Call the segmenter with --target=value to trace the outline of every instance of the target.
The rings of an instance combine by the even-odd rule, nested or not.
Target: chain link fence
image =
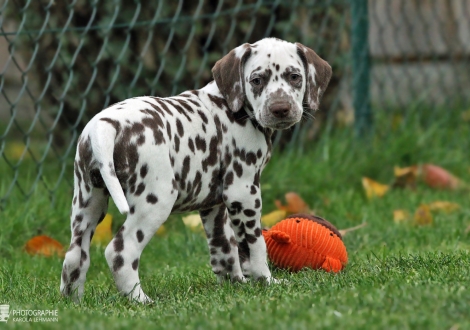
[[[211,68],[216,61],[233,48],[245,42],[254,42],[265,37],[273,36],[293,42],[300,42],[312,48],[332,65],[334,74],[315,121],[307,122],[276,138],[277,147],[292,148],[290,141],[296,141],[296,147],[301,148],[308,141],[334,127],[335,120],[351,123],[355,120],[358,131],[368,130],[372,125],[374,109],[404,109],[418,100],[435,108],[452,100],[468,105],[470,81],[469,57],[470,53],[470,0],[318,0],[314,1],[274,0],[155,1],[151,2],[113,0],[109,1],[89,0],[54,1],[36,0],[4,0],[0,8],[0,206],[13,196],[28,198],[39,189],[48,193],[53,200],[62,185],[71,185],[73,157],[76,140],[86,122],[102,109],[125,98],[143,95],[170,96],[188,89],[200,88],[211,80]]]

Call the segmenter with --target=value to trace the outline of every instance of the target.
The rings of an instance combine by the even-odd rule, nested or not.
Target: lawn
[[[342,229],[368,222],[366,227],[347,234],[344,238],[350,261],[344,271],[336,275],[320,271],[303,271],[293,274],[273,268],[274,277],[287,280],[279,284],[268,286],[259,283],[218,285],[209,267],[209,256],[203,234],[186,229],[179,216],[173,216],[166,222],[167,234],[162,237],[154,237],[142,254],[140,272],[144,290],[157,302],[153,305],[145,306],[133,304],[118,295],[104,257],[104,248],[95,246],[91,250],[92,263],[88,273],[84,299],[79,305],[62,298],[59,292],[62,259],[28,255],[22,250],[26,241],[39,233],[49,235],[67,246],[70,238],[68,218],[72,192],[67,184],[59,186],[53,206],[41,187],[27,202],[14,193],[1,211],[0,252],[0,304],[9,304],[11,309],[58,309],[59,323],[21,323],[9,321],[5,328],[52,328],[83,329],[120,328],[217,329],[222,328],[277,329],[470,329],[470,234],[466,230],[470,225],[470,194],[469,190],[453,191],[432,189],[420,183],[414,191],[398,189],[389,191],[384,197],[367,200],[361,185],[361,177],[367,176],[383,183],[392,183],[394,165],[405,166],[420,163],[434,163],[447,169],[465,181],[470,182],[470,124],[448,115],[443,120],[423,122],[415,118],[382,130],[377,129],[362,139],[356,139],[350,129],[334,130],[303,150],[296,148],[275,155],[262,176],[263,213],[275,210],[274,199],[281,199],[286,192],[295,191],[320,215]],[[393,222],[393,210],[407,209],[411,214],[422,204],[434,201],[448,201],[460,204],[458,211],[434,213],[432,225],[417,226],[411,221],[400,223]],[[112,206],[109,211],[114,217],[113,229],[117,229],[124,219]],[[54,172],[44,176],[54,178]]]

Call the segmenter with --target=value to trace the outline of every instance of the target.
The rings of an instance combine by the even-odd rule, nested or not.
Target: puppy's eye
[[[297,81],[302,77],[298,74],[291,74],[290,77],[291,80],[293,81]]]
[[[253,78],[250,82],[255,85],[260,85],[261,83],[261,79],[259,78]]]

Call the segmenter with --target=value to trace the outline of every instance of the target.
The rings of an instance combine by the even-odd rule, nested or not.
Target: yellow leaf
[[[111,241],[112,237],[112,232],[111,227],[113,218],[111,214],[106,214],[105,218],[104,218],[100,224],[96,227],[94,235],[92,239],[91,243],[97,245],[106,245]]]
[[[395,166],[394,169],[395,180],[393,184],[391,185],[395,188],[413,188],[413,190],[416,186],[418,172],[418,168],[417,166],[413,166],[402,168]]]
[[[429,204],[428,205],[430,210],[433,211],[443,211],[447,213],[449,213],[458,210],[460,207],[460,205],[456,203],[445,201],[436,201]]]
[[[53,255],[64,256],[64,251],[63,247],[61,243],[45,235],[36,236],[31,239],[25,244],[25,248],[26,252],[32,255],[41,255],[49,257]]]
[[[266,227],[270,227],[282,220],[287,216],[287,212],[284,210],[276,210],[272,212],[261,217],[261,221],[262,225]]]
[[[470,225],[464,230],[466,231],[464,231],[466,235],[469,233],[470,233]]]
[[[392,130],[396,130],[400,127],[403,122],[403,115],[399,114],[395,114],[392,116],[392,120],[391,122],[392,126]]]
[[[464,110],[461,114],[461,117],[463,121],[470,121],[470,109],[469,109],[465,111]]]
[[[165,226],[163,225],[161,225],[159,229],[157,231],[155,235],[159,236],[162,237],[160,236],[165,236],[167,232],[167,230]]]
[[[28,155],[26,147],[23,143],[17,142],[13,142],[8,144],[7,145],[4,152],[7,158],[11,160],[19,160],[23,157],[28,157]]]
[[[422,225],[427,225],[432,224],[433,220],[432,214],[430,209],[428,205],[421,205],[416,211],[414,215],[414,220],[415,224]]]
[[[282,205],[281,201],[277,200],[275,202],[276,206],[279,210],[283,210],[290,214],[299,213],[311,213],[308,205],[307,204],[297,193],[293,192],[290,192],[285,194],[285,198],[287,203],[287,205]]]
[[[393,218],[394,222],[398,223],[402,222],[407,221],[410,219],[410,215],[408,211],[400,209],[398,209],[393,211]]]
[[[202,225],[202,221],[199,214],[191,214],[182,218],[183,221],[186,227],[195,232],[198,232],[202,230],[203,229]]]
[[[377,182],[369,178],[363,176],[362,180],[362,184],[365,190],[366,194],[369,199],[376,197],[380,197],[384,196],[387,191],[389,190],[389,186]]]

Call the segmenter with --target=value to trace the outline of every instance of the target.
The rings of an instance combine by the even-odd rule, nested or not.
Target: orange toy
[[[269,230],[263,230],[263,235],[265,239],[269,258],[277,267],[294,271],[298,271],[305,267],[316,269],[322,268],[326,271],[338,272],[344,268],[348,261],[346,249],[339,231],[329,222],[319,217],[305,214],[295,214],[283,220],[275,225]]]

